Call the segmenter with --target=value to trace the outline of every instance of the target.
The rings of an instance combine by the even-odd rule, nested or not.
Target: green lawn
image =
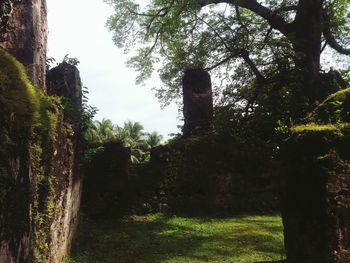
[[[146,216],[135,216],[113,221],[89,221],[81,224],[73,252],[67,263],[130,263],[144,262],[148,263],[157,262],[177,263],[200,262],[230,262],[239,263],[272,262],[284,259],[283,239],[281,218],[277,216],[240,216],[232,218],[206,218],[168,217],[159,214]]]

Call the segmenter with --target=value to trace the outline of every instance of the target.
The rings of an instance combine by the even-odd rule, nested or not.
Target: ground
[[[75,246],[71,258],[67,259],[67,263],[139,263],[143,262],[147,263],[168,262],[166,263],[211,262],[253,263],[262,262],[278,262],[285,258],[283,242],[283,226],[279,215],[244,215],[227,218],[194,218],[175,216],[167,217],[162,214],[126,217],[122,219],[103,221],[86,221],[81,224]]]

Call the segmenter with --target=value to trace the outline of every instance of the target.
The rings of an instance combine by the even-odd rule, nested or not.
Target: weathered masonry
[[[0,53],[0,262],[10,263],[15,262],[39,262],[61,263],[69,251],[78,220],[82,182],[81,178],[80,129],[79,118],[73,116],[62,107],[62,102],[70,105],[79,111],[81,107],[81,84],[78,70],[70,65],[62,64],[48,73],[48,92],[46,92],[46,43],[47,37],[46,0],[24,0],[14,2],[13,10],[9,21],[9,31],[2,38]]]

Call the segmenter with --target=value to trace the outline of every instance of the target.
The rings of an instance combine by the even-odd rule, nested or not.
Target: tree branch
[[[283,12],[296,11],[298,7],[296,5],[293,5],[289,6],[283,6],[279,8],[273,10],[274,15],[275,14],[279,14],[277,13]]]
[[[282,34],[286,35],[290,32],[289,25],[285,20],[274,11],[273,11],[257,2],[257,0],[197,0],[197,3],[202,7],[212,4],[226,3],[238,6],[249,10],[260,16],[266,20],[270,25],[273,28],[280,31]]]
[[[244,49],[241,52],[241,56],[244,60],[249,66],[255,75],[256,75],[258,83],[263,83],[265,82],[265,78],[254,63],[251,59],[249,55],[249,51]]]
[[[327,44],[332,48],[341,54],[346,55],[350,55],[350,49],[347,49],[341,46],[336,40],[333,34],[332,34],[330,26],[331,22],[330,16],[327,10],[323,10],[322,14],[323,22],[323,28],[322,32],[326,42],[325,43],[326,46]]]
[[[210,71],[214,69],[219,66],[220,66],[225,63],[234,58],[239,56],[241,52],[240,50],[237,50],[237,53],[232,54],[227,57],[219,62],[205,69],[208,71]]]
[[[343,47],[338,43],[337,42],[334,36],[331,32],[329,27],[327,25],[323,31],[323,34],[326,40],[326,43],[335,50],[341,54],[346,55],[350,55],[350,49],[347,49]]]

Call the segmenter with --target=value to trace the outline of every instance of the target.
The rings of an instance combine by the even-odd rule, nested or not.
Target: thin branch
[[[243,28],[248,32],[249,32],[248,28],[247,27],[242,21],[240,13],[239,6],[236,5],[235,8],[237,18],[238,22],[241,26]]]
[[[196,17],[211,29],[214,33],[220,40],[228,51],[232,52],[231,49],[226,42],[217,31],[214,27],[202,18],[196,14],[195,15]]]
[[[328,41],[325,41],[321,49],[320,54],[322,54],[326,47],[328,43],[326,42]]]
[[[239,56],[241,52],[239,50],[236,54],[232,54],[219,62],[215,64],[210,67],[206,68],[207,71],[210,71],[224,64],[230,60],[234,58]]]

